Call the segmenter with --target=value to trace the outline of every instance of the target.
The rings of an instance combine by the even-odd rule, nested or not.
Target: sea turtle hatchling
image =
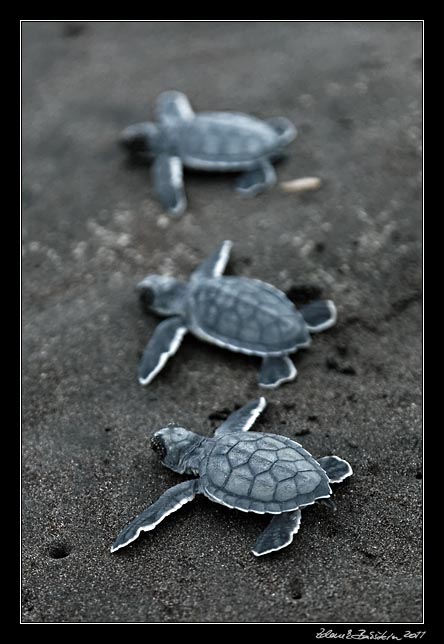
[[[206,438],[178,426],[169,426],[156,432],[151,441],[152,448],[159,453],[163,464],[177,473],[192,475],[199,477],[178,484],[168,490],[156,501],[132,521],[118,536],[111,548],[111,553],[124,547],[139,537],[141,532],[152,530],[167,516],[194,498],[196,494],[202,494],[213,501],[241,511],[275,515],[255,543],[252,552],[258,556],[282,549],[291,543],[301,523],[301,509],[320,500],[335,506],[329,498],[332,493],[330,484],[340,482],[352,475],[352,468],[346,461],[336,456],[327,456],[316,460],[298,443],[284,436],[269,433],[247,432],[265,407],[266,401],[261,397],[231,414],[216,430],[213,438]]]
[[[299,309],[277,288],[259,280],[230,276],[222,277],[233,242],[225,241],[193,272],[187,283],[168,276],[149,275],[139,283],[138,288],[142,302],[148,310],[169,317],[158,325],[144,351],[139,368],[139,382],[143,385],[150,383],[163,367],[170,356],[176,352],[187,331],[203,340],[234,351],[263,358],[259,376],[259,384],[264,387],[273,388],[296,377],[298,371],[288,356],[299,348],[310,346],[310,333],[319,332],[332,326],[336,320],[336,308],[331,300],[315,301]]]
[[[121,134],[120,141],[133,157],[153,163],[153,178],[155,190],[164,208],[172,215],[179,216],[186,211],[186,199],[183,183],[183,166],[197,170],[241,173],[236,182],[236,190],[242,194],[254,196],[275,184],[276,176],[272,163],[283,155],[283,149],[296,137],[296,129],[290,121],[281,116],[264,121],[246,114],[230,112],[194,112],[186,96],[179,91],[166,91],[158,97],[155,109],[156,123],[145,122],[129,126]]]

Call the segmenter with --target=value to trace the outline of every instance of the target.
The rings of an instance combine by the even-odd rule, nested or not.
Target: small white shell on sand
[[[157,218],[156,224],[159,228],[164,229],[168,227],[170,223],[170,218],[163,214]]]
[[[321,179],[317,177],[305,177],[288,181],[280,182],[280,185],[283,191],[291,193],[296,192],[300,192],[312,190],[317,190],[321,185]]]

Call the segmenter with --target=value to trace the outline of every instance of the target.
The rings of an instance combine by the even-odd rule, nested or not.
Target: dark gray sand
[[[26,23],[23,27],[23,622],[418,622],[422,620],[421,329],[421,23],[286,23],[89,23],[78,28],[57,23]],[[209,436],[219,421],[213,418],[264,393],[255,385],[258,361],[187,338],[177,355],[147,389],[137,385],[137,360],[157,321],[140,310],[133,287],[147,272],[169,272],[184,278],[223,238],[235,241],[229,272],[271,282],[299,301],[319,290],[338,304],[338,326],[314,338],[312,348],[297,355],[298,381],[265,393],[270,404],[256,430],[277,432],[297,440],[315,456],[335,453],[351,462],[355,476],[335,489],[336,515],[318,504],[304,510],[301,529],[291,546],[274,555],[256,558],[249,551],[267,518],[233,511],[200,497],[119,554],[110,555],[109,546],[124,525],[180,477],[162,467],[148,443],[151,433],[173,420]],[[281,181],[314,175],[323,179],[320,191],[286,195],[279,187],[253,200],[243,200],[232,191],[233,176],[188,174],[186,181],[190,210],[177,222],[165,216],[153,196],[147,167],[129,167],[115,141],[121,128],[149,117],[157,94],[172,87],[187,92],[196,110],[231,109],[264,117],[286,115],[300,128],[289,158],[276,168]]]

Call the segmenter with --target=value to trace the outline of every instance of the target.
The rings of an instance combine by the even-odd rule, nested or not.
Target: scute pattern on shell
[[[213,165],[216,169],[221,166],[242,166],[254,162],[261,158],[269,156],[276,148],[278,144],[278,138],[275,131],[266,123],[253,117],[232,112],[220,113],[198,113],[192,121],[179,125],[176,131],[177,148],[181,157],[187,165],[197,167],[201,164],[208,169]]]
[[[298,444],[287,437],[271,434],[264,434],[250,432],[225,434],[215,440],[206,458],[202,461],[200,473],[204,490],[211,499],[240,510],[264,513],[278,513],[292,510],[312,503],[318,498],[329,496],[331,492],[326,473],[312,456]]]
[[[293,351],[310,341],[308,330],[301,315],[281,291],[264,282],[240,277],[224,277],[224,279],[208,279],[197,282],[189,299],[188,316],[191,330],[197,335],[207,335],[204,339],[227,346],[235,351],[259,355],[281,355]]]

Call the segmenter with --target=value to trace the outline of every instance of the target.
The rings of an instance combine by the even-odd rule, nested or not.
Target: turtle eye
[[[162,461],[164,459],[166,455],[166,451],[167,451],[163,440],[161,437],[154,435],[151,440],[151,448],[158,454]]]

